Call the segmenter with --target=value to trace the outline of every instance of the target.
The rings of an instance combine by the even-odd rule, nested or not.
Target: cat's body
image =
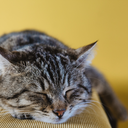
[[[108,107],[113,116],[117,119],[121,119],[123,120],[127,118],[126,110],[118,100],[110,87],[102,75],[95,69],[91,66],[89,66],[89,62],[88,60],[89,56],[92,52],[93,48],[95,47],[95,43],[76,50],[70,48],[63,44],[59,41],[43,33],[35,31],[22,31],[1,36],[0,41],[0,106],[9,111],[12,116],[21,119],[33,119],[51,123],[63,123],[72,116],[78,113],[78,110],[82,108],[87,107],[91,100],[92,86],[96,89],[98,93]]]

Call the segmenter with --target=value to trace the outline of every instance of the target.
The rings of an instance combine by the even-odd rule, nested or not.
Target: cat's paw
[[[20,113],[22,114],[13,114],[12,116],[15,118],[22,119],[20,120],[29,119],[33,119],[33,118],[30,114],[24,113]]]

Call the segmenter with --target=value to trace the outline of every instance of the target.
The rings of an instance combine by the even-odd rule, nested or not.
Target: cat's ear
[[[5,59],[9,62],[11,63],[15,63],[21,61],[22,60],[26,60],[24,59],[28,58],[27,53],[25,52],[19,51],[15,51],[11,52],[1,47],[0,48],[0,56],[1,54],[4,58]]]
[[[84,67],[89,65],[94,57],[94,50],[96,46],[97,42],[97,41],[93,43],[83,47],[76,49],[77,57],[76,63],[79,67],[80,66]]]
[[[10,64],[15,64],[20,61],[26,58],[27,58],[27,54],[24,52],[18,51],[20,52],[17,51],[11,52],[1,47],[0,48],[0,75],[3,74],[4,74],[6,68],[10,67],[12,65]]]

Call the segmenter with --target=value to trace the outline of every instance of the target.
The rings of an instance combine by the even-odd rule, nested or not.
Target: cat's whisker
[[[97,106],[97,102],[99,105],[103,105],[98,101],[92,100],[88,100],[91,102],[89,103],[97,107],[98,108],[100,107],[98,106]]]
[[[95,112],[91,105],[90,104],[88,111],[85,111],[88,113],[92,115],[97,115],[95,116],[102,117],[100,116],[96,113],[96,110]]]
[[[100,110],[100,107],[98,106],[94,103],[89,103],[92,105],[96,107]]]
[[[94,102],[100,104],[102,106],[108,107],[106,105],[98,101],[93,100],[89,100],[90,102]]]
[[[102,105],[102,103],[98,101],[94,100],[86,100],[91,103],[94,102],[99,104]]]
[[[94,108],[93,109],[92,105],[89,107],[90,110],[91,108],[96,115],[96,112]]]
[[[91,105],[86,106],[88,107],[88,110],[85,111],[90,113],[88,114],[94,114],[95,113],[96,115],[96,110],[95,112],[93,108],[90,108],[93,106]],[[94,111],[93,112],[91,111],[90,110],[90,109]]]
[[[100,110],[100,107],[98,106],[94,103],[95,104],[91,103],[90,104],[96,107]],[[112,119],[111,115],[107,112],[108,115],[111,120],[112,120]],[[90,109],[92,109],[91,106]],[[98,103],[97,101],[96,103]]]
[[[104,105],[106,107],[108,107],[103,104],[97,101],[93,100],[90,101],[97,103],[101,105]],[[112,120],[112,118],[110,114],[106,111],[106,112],[111,120]],[[95,105],[97,108],[96,104],[92,104]],[[99,107],[98,109],[100,109]]]
[[[108,108],[109,110],[109,107],[103,103],[98,101],[93,100],[89,100],[91,101],[99,104],[102,106],[104,106]]]
[[[6,116],[4,115],[10,114],[8,111],[1,111],[0,114],[2,116]]]
[[[90,106],[92,105],[88,105],[86,110],[85,111],[90,114],[90,112],[88,108],[92,107]]]
[[[108,115],[111,120],[112,120],[112,119],[111,115],[107,112]],[[100,108],[94,104],[91,104],[95,106],[100,110]],[[91,109],[92,109],[92,108],[91,107]]]

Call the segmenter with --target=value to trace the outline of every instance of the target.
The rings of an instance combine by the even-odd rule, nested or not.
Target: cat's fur
[[[16,32],[1,36],[0,39],[0,106],[9,111],[12,116],[21,119],[33,119],[51,123],[62,123],[68,120],[72,116],[76,114],[83,108],[87,107],[91,99],[92,87],[94,87],[100,96],[103,100],[105,104],[109,109],[113,116],[117,119],[125,120],[127,117],[127,113],[125,109],[119,101],[108,84],[103,76],[95,69],[89,65],[90,61],[90,56],[96,44],[96,43],[91,44],[81,48],[75,50],[68,47],[59,41],[52,37],[40,32],[36,31],[31,31],[27,30],[29,31]],[[57,111],[61,112],[61,117],[57,112]]]

